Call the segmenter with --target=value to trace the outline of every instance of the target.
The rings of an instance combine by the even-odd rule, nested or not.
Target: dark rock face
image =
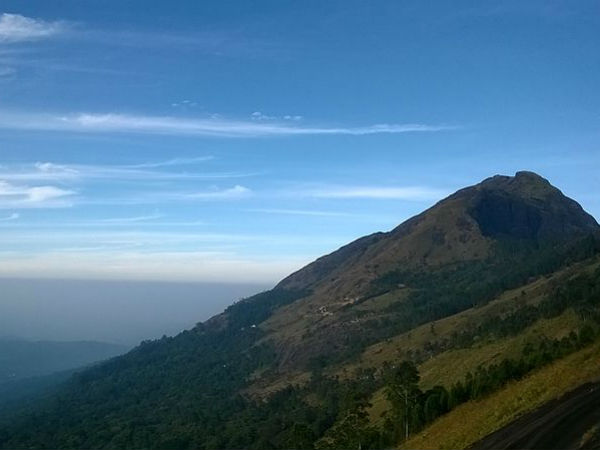
[[[476,186],[472,192],[470,214],[477,222],[483,235],[494,238],[503,237],[532,240],[559,239],[576,234],[584,234],[598,229],[598,225],[594,218],[585,212],[577,202],[565,196],[545,179],[531,172],[519,172],[513,177],[493,177]]]
[[[498,192],[489,191],[483,193],[475,206],[471,212],[472,217],[476,220],[483,235],[490,237],[506,236],[519,239],[535,239],[538,235],[543,222],[541,212],[536,208],[519,198],[515,198]]]

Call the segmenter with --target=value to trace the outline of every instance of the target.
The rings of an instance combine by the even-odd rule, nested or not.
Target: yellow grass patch
[[[524,413],[531,411],[549,401],[555,399],[585,383],[600,379],[600,341],[592,346],[565,357],[519,381],[511,383],[501,390],[483,399],[465,403],[437,420],[426,429],[409,440],[402,448],[413,449],[463,449],[506,425]]]

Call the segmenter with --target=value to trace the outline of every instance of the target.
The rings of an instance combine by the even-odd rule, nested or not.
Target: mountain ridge
[[[549,231],[542,229],[542,238],[556,237],[559,232],[568,234],[600,228],[592,216],[586,213],[578,203],[566,196],[542,177],[530,171],[519,171],[512,177],[501,175],[490,177],[475,185],[464,188],[445,198],[423,212],[407,220],[388,232],[380,232],[362,237],[319,259],[287,277],[277,284],[276,288],[303,288],[312,287],[325,277],[336,271],[344,270],[348,264],[341,266],[340,260],[350,259],[352,263],[361,256],[370,257],[369,250],[370,246],[392,245],[399,239],[410,237],[432,214],[436,214],[435,219],[449,219],[438,216],[448,208],[465,207],[464,213],[469,216],[454,217],[456,227],[463,228],[464,232],[451,238],[455,243],[467,245],[474,227],[479,228],[483,236],[494,235],[493,229],[487,233],[480,229],[487,228],[487,219],[481,216],[485,213],[485,208],[500,211],[494,218],[499,219],[498,215],[511,212],[510,203],[502,205],[485,203],[489,198],[484,194],[501,192],[532,201],[547,201],[550,196],[553,203],[561,202],[553,213],[559,213],[562,219],[560,231],[548,225]],[[433,224],[422,232],[429,232],[432,245],[438,245],[445,242],[444,230],[437,229]],[[486,256],[487,247],[479,243],[482,248],[465,249],[460,256],[462,261],[466,258],[477,258]],[[418,252],[415,248],[409,257],[421,259],[435,259],[425,251]],[[529,233],[518,230],[516,236],[508,236],[519,238],[533,237],[539,230],[529,229]],[[328,274],[313,280],[315,273],[321,270]],[[521,218],[518,214],[512,216],[513,222]],[[530,227],[543,226],[543,224],[529,223]],[[308,282],[301,283],[298,279],[308,277]],[[502,228],[509,228],[515,223],[507,223]],[[568,221],[570,213],[576,221]],[[407,256],[405,252],[399,256],[401,260]],[[529,211],[525,211],[525,220],[533,218],[526,215]],[[452,262],[443,258],[441,263]],[[480,217],[481,223],[472,214]],[[379,247],[370,253],[380,251]],[[467,202],[462,206],[460,202]]]

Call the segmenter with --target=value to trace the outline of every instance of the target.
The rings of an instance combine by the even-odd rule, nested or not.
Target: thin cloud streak
[[[308,191],[304,194],[317,198],[340,199],[380,199],[418,201],[427,201],[440,199],[448,195],[448,191],[432,188],[415,186],[399,187],[361,186],[343,186],[341,187],[333,187],[317,190]]]
[[[39,186],[16,185],[0,180],[0,209],[35,208],[68,206],[68,203],[63,202],[63,198],[73,196],[76,192],[49,185]]]
[[[353,217],[356,215],[350,213],[338,212],[315,210],[308,210],[286,209],[264,208],[259,208],[255,209],[249,209],[243,210],[248,212],[269,214],[292,215],[308,216],[329,217]]]
[[[149,180],[202,179],[220,179],[252,177],[258,173],[218,172],[177,172],[155,169],[188,165],[193,165],[212,159],[212,157],[199,157],[197,158],[178,158],[170,160],[127,165],[93,165],[71,164],[57,164],[49,162],[38,162],[32,165],[20,166],[0,166],[0,179],[15,181],[73,181],[91,179]]]
[[[140,216],[140,220],[134,220],[138,218],[132,218],[128,220],[119,221],[115,219],[102,219],[95,221],[63,222],[35,223],[28,223],[9,221],[2,222],[2,227],[9,228],[17,228],[22,229],[26,228],[35,229],[53,229],[76,228],[120,228],[133,227],[137,229],[141,227],[153,228],[170,227],[177,227],[181,228],[203,226],[207,225],[207,222],[201,220],[183,221],[165,221],[157,222],[149,220],[144,222]]]
[[[237,185],[231,188],[220,190],[216,190],[192,193],[186,196],[190,199],[205,200],[236,199],[243,198],[250,196],[252,192],[249,188],[239,185]]]
[[[165,217],[160,214],[152,214],[154,215],[138,216],[131,217],[115,218],[101,219],[100,222],[106,224],[112,224],[110,223],[118,224],[125,223],[129,224],[133,223],[142,222],[152,221]]]
[[[80,204],[93,205],[137,205],[181,202],[228,201],[239,200],[251,197],[255,194],[251,189],[241,185],[236,185],[229,188],[213,188],[201,191],[149,191],[129,196],[110,198],[85,199],[80,201]]]
[[[129,133],[202,136],[211,137],[246,138],[312,135],[351,135],[396,134],[416,132],[438,132],[458,129],[453,126],[411,123],[405,124],[382,124],[354,127],[312,127],[299,124],[203,118],[193,119],[164,116],[141,116],[117,114],[78,114],[64,115],[8,113],[4,112],[0,114],[0,128],[20,130],[53,131],[84,133]]]
[[[174,166],[191,165],[197,164],[203,162],[214,160],[214,156],[201,156],[203,157],[185,158],[174,158],[166,161],[150,162],[138,164],[123,166],[134,169],[145,168],[154,168]]]
[[[0,222],[8,222],[17,220],[20,218],[20,214],[17,213],[13,213],[9,215],[8,216],[0,217]]]

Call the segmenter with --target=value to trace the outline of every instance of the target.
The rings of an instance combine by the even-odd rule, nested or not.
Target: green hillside
[[[391,231],[368,236],[318,260],[284,280],[272,290],[238,302],[219,315],[175,337],[146,342],[124,355],[75,375],[54,394],[12,416],[0,426],[0,448],[262,448],[387,448],[402,444],[408,435],[408,447],[467,445],[504,424],[521,411],[535,406],[532,402],[515,397],[512,411],[482,424],[473,436],[441,442],[425,440],[442,421],[449,421],[474,404],[482,404],[530,380],[545,379],[542,374],[596,348],[600,333],[600,239],[598,223],[578,205],[538,175],[521,171],[513,177],[496,176],[458,192]],[[590,378],[567,377],[560,393]]]

